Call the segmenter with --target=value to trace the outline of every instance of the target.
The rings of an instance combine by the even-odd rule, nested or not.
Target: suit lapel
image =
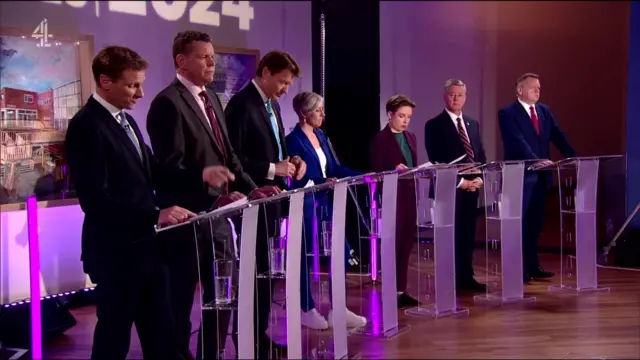
[[[146,147],[141,133],[136,121],[129,115],[127,115],[129,123],[133,130],[138,140],[142,157],[142,161],[144,165],[146,171],[145,173],[149,179],[151,176],[149,162],[149,158],[150,154],[146,151]]]
[[[178,90],[181,97],[191,109],[194,113],[198,119],[204,130],[208,135],[213,144],[216,144],[215,137],[212,132],[211,125],[207,117],[203,112],[199,105],[193,96],[185,86],[177,79],[174,79],[174,85]],[[216,148],[216,146],[213,147]]]
[[[302,130],[298,124],[294,129],[296,133],[296,137],[298,137],[305,148],[307,152],[309,152],[313,157],[318,165],[321,166],[319,158],[316,151],[313,146],[312,144],[306,135]],[[320,138],[318,137],[319,142]],[[318,136],[317,134],[315,135]]]
[[[96,110],[100,113],[100,117],[105,122],[106,126],[116,138],[124,144],[124,146],[128,149],[131,156],[135,157],[136,161],[144,172],[146,166],[145,161],[143,146],[144,143],[140,134],[137,130],[136,132],[137,126],[134,120],[128,116],[127,119],[130,125],[134,130],[141,148],[141,152],[143,153],[143,157],[141,160],[140,155],[132,141],[126,133],[124,129],[111,114],[111,113],[93,98],[90,98],[90,100],[96,108]]]
[[[517,111],[518,115],[517,119],[519,120],[521,128],[529,137],[537,138],[538,136],[529,113],[525,109],[519,102],[516,102]],[[535,110],[539,120],[540,118],[538,111],[538,109],[536,106]]]
[[[262,118],[269,129],[273,128],[271,122],[266,106],[266,103],[264,102],[260,93],[254,84],[251,81],[248,86],[251,86],[254,105],[258,108],[258,111],[262,114]],[[273,146],[275,151],[278,151],[277,146],[277,140],[275,135],[272,130],[270,132],[272,139]],[[278,121],[279,115],[276,109],[275,103],[272,102],[272,108],[276,117]],[[282,131],[283,130],[279,129],[280,134],[281,142],[283,141]],[[280,123],[277,127],[281,128]]]
[[[539,135],[541,139],[545,134],[546,136],[547,125],[546,113],[545,115],[542,110],[541,112],[541,108],[537,103],[535,106],[535,110],[538,117],[540,133]]]
[[[197,118],[207,134],[215,151],[217,151],[220,156],[223,156],[215,136],[213,134],[213,130],[211,130],[211,123],[206,114],[202,112],[202,109],[189,90],[176,78],[173,83],[173,84],[178,90],[183,101],[187,103]],[[220,119],[219,114],[215,106],[216,101],[211,96],[211,91],[206,90],[213,105],[214,103],[214,113],[217,119]]]

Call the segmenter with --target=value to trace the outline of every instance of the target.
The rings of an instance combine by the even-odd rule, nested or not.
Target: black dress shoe
[[[534,279],[545,279],[550,278],[554,276],[553,272],[546,271],[541,268],[542,267],[538,267],[532,271],[529,272],[529,275]]]
[[[531,281],[532,280],[530,275],[526,273],[524,273],[523,278],[523,282],[526,284],[530,283]]]
[[[485,284],[480,283],[474,279],[472,279],[467,281],[461,282],[458,283],[457,289],[461,291],[483,292],[485,292],[487,288]]]
[[[403,309],[415,307],[421,305],[421,302],[407,294],[408,293],[404,292],[399,295],[398,296],[397,305],[398,309]]]

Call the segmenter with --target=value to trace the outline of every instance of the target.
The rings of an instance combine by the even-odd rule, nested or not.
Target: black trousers
[[[129,245],[122,249],[122,255],[113,260],[113,267],[101,270],[99,274],[90,274],[92,280],[96,285],[96,309],[98,320],[95,328],[91,360],[125,360],[129,351],[132,325],[135,324],[141,344],[144,359],[183,359],[177,349],[174,336],[174,329],[169,305],[166,269],[155,239]]]
[[[274,288],[274,282],[269,278],[256,278],[254,298],[254,356],[258,359],[268,359],[270,356],[271,339],[267,335],[269,324]],[[288,210],[284,203],[279,203],[271,204],[261,207],[258,217],[258,225],[256,243],[256,274],[266,274],[269,270],[269,238],[276,236],[280,236],[280,225],[282,218],[282,214],[286,214]],[[237,316],[234,322],[234,335],[237,335],[238,329]],[[240,346],[246,346],[249,344],[237,344],[237,336],[234,336],[234,341],[236,345],[236,349]],[[241,224],[237,223],[235,227],[238,233],[241,229]],[[240,234],[240,242],[243,238]]]
[[[225,218],[212,221],[202,221],[196,226],[187,225],[170,231],[163,235],[164,244],[167,250],[167,259],[169,271],[170,297],[171,310],[174,319],[176,331],[176,337],[180,353],[186,358],[191,358],[189,346],[192,330],[191,316],[196,288],[199,282],[202,293],[202,303],[212,302],[215,298],[213,272],[215,259],[234,260],[235,256],[230,227]],[[216,359],[224,349],[231,315],[232,311],[202,310],[201,315],[201,322],[198,334],[197,359]],[[198,239],[196,249],[196,234]]]
[[[530,172],[525,174],[523,194],[523,219],[522,230],[523,252],[523,264],[525,272],[534,272],[540,266],[538,256],[538,238],[543,229],[544,221],[544,216],[545,200],[547,189],[547,179],[544,174]]]
[[[456,197],[455,234],[455,253],[456,275],[456,282],[458,286],[473,280],[474,273],[473,266],[473,254],[475,246],[476,220],[479,191],[472,192],[458,189]]]

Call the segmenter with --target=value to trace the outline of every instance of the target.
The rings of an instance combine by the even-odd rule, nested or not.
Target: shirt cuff
[[[465,179],[463,177],[458,184],[457,187],[458,188],[460,188],[462,185]]]
[[[276,168],[274,163],[270,163],[269,166],[268,173],[267,171],[266,179],[271,180],[273,180],[275,177]]]

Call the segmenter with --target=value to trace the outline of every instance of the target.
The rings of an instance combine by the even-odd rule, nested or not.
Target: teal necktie
[[[140,145],[133,130],[130,125],[124,112],[125,111],[121,111],[118,115],[120,118],[120,123],[124,130],[136,149],[141,159],[142,159],[142,154],[141,150]]]
[[[279,161],[283,161],[283,156],[281,142],[277,120],[277,119],[273,111],[272,104],[271,100],[268,100],[266,104],[272,128],[278,147],[278,155]]]

